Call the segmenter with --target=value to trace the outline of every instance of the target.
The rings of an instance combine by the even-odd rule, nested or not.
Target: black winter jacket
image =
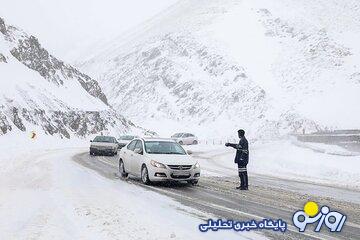
[[[230,143],[229,145],[237,150],[234,162],[238,164],[242,164],[246,165],[248,163],[249,159],[248,141],[247,140],[245,137],[242,137],[239,142],[239,144],[234,144]]]

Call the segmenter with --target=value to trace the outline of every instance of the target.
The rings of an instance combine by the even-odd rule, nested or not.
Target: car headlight
[[[165,168],[167,167],[163,164],[153,160],[151,160],[150,163],[152,166],[159,168]]]
[[[198,162],[194,165],[194,169],[200,168],[200,164]]]

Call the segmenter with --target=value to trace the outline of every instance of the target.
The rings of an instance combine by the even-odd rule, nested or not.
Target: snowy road
[[[199,216],[205,216],[201,212],[187,207],[169,198],[162,195],[123,181],[111,180],[97,174],[91,169],[85,168],[72,160],[73,156],[78,156],[79,152],[84,152],[85,148],[58,148],[44,149],[40,144],[38,149],[29,149],[15,148],[0,152],[0,239],[13,240],[53,240],[76,239],[99,240],[144,239],[152,240],[183,239],[218,239],[219,235],[207,236],[198,231]],[[237,234],[233,232],[222,232],[221,237],[227,239],[265,239],[261,235],[252,233]],[[103,172],[111,173],[115,168],[106,168],[99,164]],[[100,163],[97,159],[91,159],[91,162]],[[82,154],[85,160],[87,155]]]
[[[210,214],[216,218],[219,217],[228,219],[241,220],[271,218],[276,219],[281,218],[291,223],[291,217],[295,211],[302,209],[304,203],[310,200],[316,201],[322,205],[327,205],[346,214],[348,219],[343,230],[340,234],[334,234],[324,231],[317,233],[310,231],[300,234],[293,226],[289,226],[289,230],[286,235],[270,232],[262,232],[267,237],[274,239],[360,239],[360,221],[358,217],[360,214],[360,192],[350,189],[341,189],[335,187],[291,180],[282,179],[259,175],[250,175],[251,186],[251,190],[246,192],[241,192],[234,189],[237,183],[236,170],[220,164],[219,162],[215,161],[218,156],[207,152],[199,152],[193,156],[198,158],[203,170],[204,174],[198,186],[192,187],[182,184],[158,184],[154,186],[145,186],[135,179],[128,179],[126,183],[171,197],[183,205]],[[103,176],[113,180],[118,179],[117,171],[118,157],[91,157],[86,153],[81,153],[74,156],[73,160],[86,167],[94,170]],[[207,232],[208,235],[213,233]]]

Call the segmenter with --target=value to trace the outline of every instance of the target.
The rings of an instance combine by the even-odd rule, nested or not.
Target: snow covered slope
[[[300,131],[304,128],[308,131],[327,128],[357,128],[360,120],[360,112],[356,103],[360,101],[360,47],[356,43],[360,38],[360,5],[354,0],[279,1],[271,0],[196,0],[184,0],[173,6],[147,23],[109,43],[96,54],[91,54],[80,67],[90,75],[96,77],[114,107],[135,122],[165,134],[182,129],[190,130],[202,136],[217,135],[227,136],[240,127],[246,128],[252,136],[277,136],[295,131]]]
[[[43,131],[47,134],[68,138],[72,135],[83,136],[104,131],[112,131],[123,132],[129,129],[133,124],[124,119],[108,106],[107,98],[96,81],[48,53],[46,49],[42,48],[36,37],[29,35],[15,27],[7,24],[0,17],[0,136],[13,130],[25,132],[34,130]]]

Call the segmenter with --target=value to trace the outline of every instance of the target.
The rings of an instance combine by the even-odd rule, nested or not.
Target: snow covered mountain
[[[354,0],[279,1],[269,0],[240,1],[236,0],[185,0],[179,2],[150,21],[99,49],[81,64],[80,68],[97,79],[109,99],[109,103],[116,109],[137,123],[165,134],[180,130],[190,130],[202,136],[228,136],[239,127],[247,128],[252,136],[276,136],[304,129],[308,131],[329,128],[359,128],[360,112],[356,103],[360,102],[360,48],[356,41],[360,39],[360,4]]]
[[[53,56],[41,46],[37,38],[28,34],[13,26],[6,24],[4,20],[0,17],[0,136],[13,130],[27,132],[34,130],[48,134],[68,138],[75,135],[80,137],[105,131],[112,132],[123,132],[128,130],[134,125],[110,108],[106,97],[98,83],[93,79]]]

